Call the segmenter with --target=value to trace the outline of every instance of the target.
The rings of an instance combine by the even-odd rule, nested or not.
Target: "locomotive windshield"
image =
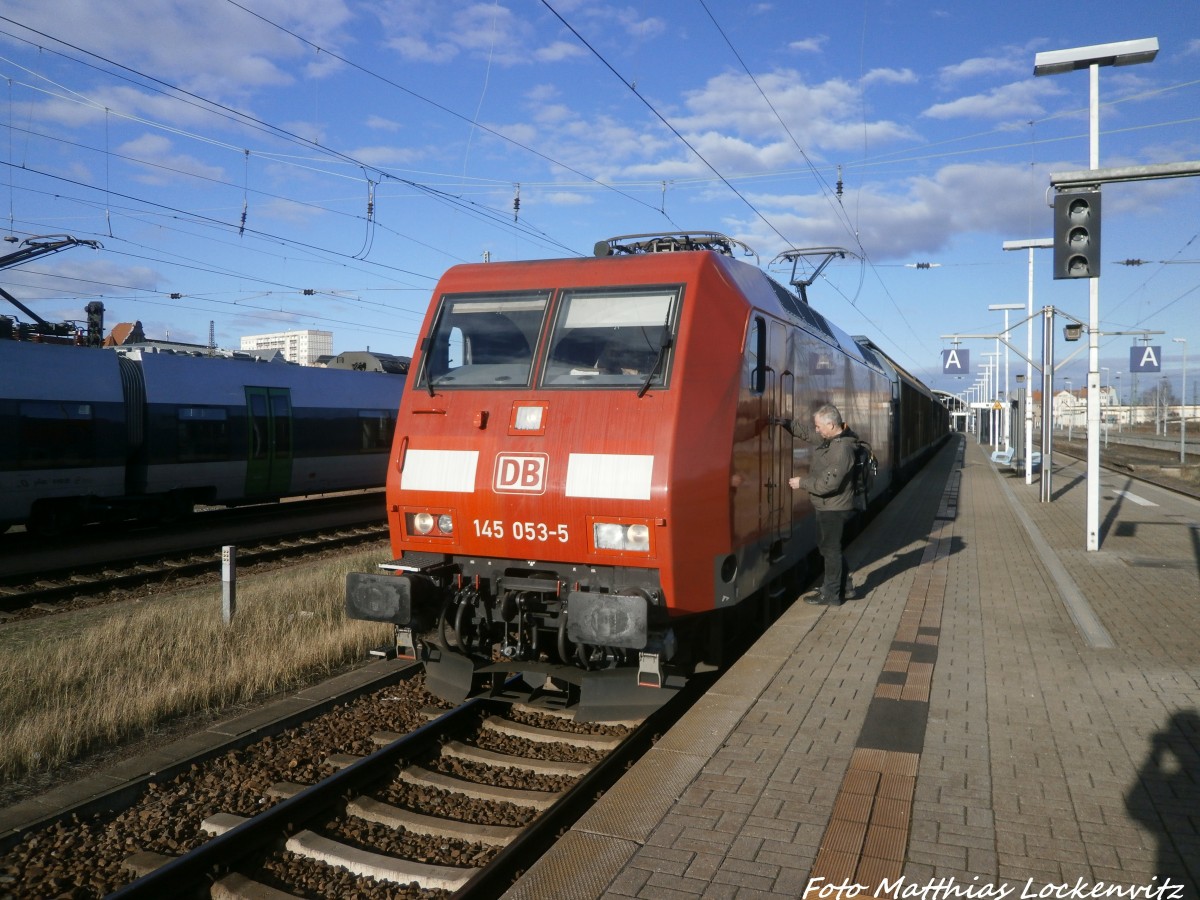
[[[548,291],[534,293],[456,296],[444,298],[432,335],[425,346],[418,384],[433,387],[525,386],[529,384],[534,352],[550,295]]]
[[[658,289],[576,290],[563,293],[558,309],[543,378],[545,386],[634,386],[642,388],[665,384],[670,360],[676,308],[680,292],[678,288]]]

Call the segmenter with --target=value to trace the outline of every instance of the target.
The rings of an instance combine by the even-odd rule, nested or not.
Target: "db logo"
[[[495,491],[502,492],[544,493],[545,489],[545,476],[548,459],[547,454],[514,454],[502,453],[497,455],[493,486]]]

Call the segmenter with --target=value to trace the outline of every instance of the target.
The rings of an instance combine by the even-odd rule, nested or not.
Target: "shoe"
[[[837,600],[825,601],[821,601],[826,605],[834,608],[842,606],[844,601],[841,599],[835,599]]]
[[[811,605],[820,605],[826,603],[819,590],[813,590],[803,595],[804,602]]]
[[[859,592],[853,587],[848,587],[845,592],[844,600],[851,600],[858,599],[860,596]]]

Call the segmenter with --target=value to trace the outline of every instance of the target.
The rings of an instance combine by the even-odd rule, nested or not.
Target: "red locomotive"
[[[745,619],[748,605],[778,593],[816,546],[808,495],[788,489],[788,477],[805,471],[810,449],[777,424],[831,401],[873,449],[880,464],[871,499],[885,495],[896,479],[948,432],[947,412],[929,391],[889,361],[871,342],[846,336],[799,297],[753,265],[733,258],[741,243],[711,232],[611,239],[597,245],[597,258],[461,265],[448,270],[434,291],[401,403],[386,487],[393,556],[382,575],[351,574],[346,597],[350,617],[394,623],[400,648],[413,654],[420,634],[434,633],[424,648],[430,687],[449,700],[462,699],[480,672],[521,672],[529,682],[548,675],[582,688],[580,718],[619,714],[648,696],[651,704],[714,651],[723,633]]]

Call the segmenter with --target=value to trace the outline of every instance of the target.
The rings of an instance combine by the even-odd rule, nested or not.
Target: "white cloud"
[[[561,91],[556,85],[543,83],[530,88],[525,94],[525,99],[532,103],[541,103],[556,99],[561,96]]]
[[[796,52],[813,53],[821,52],[828,39],[824,34],[812,37],[794,41],[788,43],[788,49]]]
[[[635,39],[644,40],[663,34],[666,30],[666,23],[663,19],[655,17],[643,17],[636,7],[626,7],[616,12],[615,19],[627,34]]]
[[[875,84],[916,84],[920,78],[909,68],[899,69],[879,68],[868,71],[861,79],[861,83],[864,87]]]
[[[792,169],[805,164],[796,142],[810,158],[819,159],[868,146],[879,147],[917,139],[911,129],[890,120],[864,120],[859,87],[837,79],[809,86],[796,71],[785,70],[758,75],[757,81],[771,101],[769,106],[751,78],[729,72],[709,79],[701,88],[684,93],[684,110],[675,112],[659,101],[656,106],[704,159],[699,158],[653,117],[640,113],[620,116],[586,110],[558,101],[558,89],[542,84],[527,93],[528,121],[490,124],[494,129],[575,169],[602,180],[712,178],[712,171],[704,160],[721,173],[734,176]],[[904,82],[909,76],[903,71],[879,72],[879,79]],[[605,111],[613,104],[605,99]]]
[[[175,181],[184,176],[195,176],[219,181],[225,179],[225,169],[211,165],[191,155],[175,152],[173,144],[167,137],[155,134],[145,134],[135,140],[124,143],[117,148],[118,153],[129,158],[133,164],[141,166],[144,172],[136,179],[143,183],[160,185]]]
[[[1038,185],[1045,184],[1045,173],[1032,173],[1027,165],[950,165],[938,170],[932,176],[910,179],[894,191],[873,183],[849,190],[843,198],[844,208],[870,257],[877,262],[912,259],[916,254],[927,256],[946,249],[964,235],[983,232],[1004,235],[1025,233],[1028,221],[1048,216]],[[797,246],[835,245],[853,247],[853,239],[831,198],[822,194],[797,195],[753,194],[748,197]],[[748,218],[741,224],[750,235],[749,242],[760,250],[780,244],[778,236]]]
[[[556,41],[535,51],[534,56],[539,62],[557,62],[568,59],[588,56],[586,49],[576,43],[564,41]]]
[[[1032,74],[1032,54],[1023,52],[996,56],[984,56],[971,58],[956,64],[943,67],[939,70],[938,77],[942,83],[949,84],[964,80],[979,78],[1016,77]]]
[[[281,198],[267,198],[263,200],[256,200],[251,211],[255,219],[264,218],[274,221],[308,226],[315,219],[322,215],[322,211],[311,205],[296,202]]]
[[[593,198],[576,192],[557,191],[557,192],[552,191],[539,195],[538,199],[547,203],[558,206],[573,206],[588,205],[594,202]]]
[[[367,118],[365,124],[369,129],[391,132],[396,132],[402,130],[403,126],[402,124],[393,120],[377,115],[372,115]]]
[[[102,251],[89,252],[83,248],[76,248],[56,258],[52,274],[42,274],[32,269],[22,270],[21,284],[13,286],[13,294],[25,300],[53,299],[68,296],[88,297],[127,294],[129,290],[155,290],[161,279],[160,274],[147,266],[126,266],[116,263]],[[84,317],[84,300],[75,308],[62,304],[54,310],[44,309],[35,310],[46,319],[78,320]]]
[[[1046,79],[1031,79],[1003,85],[984,93],[971,95],[931,106],[922,112],[923,116],[935,119],[976,118],[1017,118],[1026,119],[1042,116],[1045,112],[1044,99],[1062,94],[1062,89]]]
[[[385,45],[397,51],[403,58],[413,62],[446,63],[458,56],[459,48],[449,41],[429,42],[422,38],[411,35],[399,35],[388,40]]]
[[[397,165],[408,165],[421,157],[421,152],[415,148],[409,148],[392,145],[377,145],[351,148],[346,153],[353,158],[366,164],[384,168]]]
[[[294,78],[282,66],[316,54],[290,34],[230,4],[197,4],[183,0],[125,0],[118,4],[98,4],[84,0],[59,0],[51,5],[31,0],[10,0],[4,12],[15,20],[138,70],[145,70],[195,93],[228,100],[244,96],[249,89],[290,84]],[[265,19],[297,32],[319,45],[336,46],[352,16],[343,0],[265,0],[254,7]],[[313,60],[311,72],[320,74],[333,62]]]
[[[776,112],[806,152],[820,155],[826,151],[862,147],[865,142],[875,146],[914,138],[910,129],[889,120],[863,121],[859,89],[847,82],[836,79],[809,86],[795,71],[779,71],[756,77],[758,85],[770,100],[769,107],[749,77],[736,74],[723,74],[710,79],[702,89],[686,93],[684,100],[691,116],[671,117],[672,124],[684,131],[718,130],[753,139],[774,141],[787,138]]]
[[[534,120],[543,125],[553,125],[558,123],[570,121],[575,115],[574,111],[568,106],[564,104],[545,103],[538,106],[534,113]]]
[[[410,62],[447,63],[465,53],[501,66],[526,65],[535,62],[545,63],[560,62],[585,55],[587,51],[572,40],[557,38],[543,44],[530,19],[497,2],[471,2],[467,0],[389,0],[372,5],[371,12],[378,17],[383,29],[385,46],[398,52],[402,58]]]

